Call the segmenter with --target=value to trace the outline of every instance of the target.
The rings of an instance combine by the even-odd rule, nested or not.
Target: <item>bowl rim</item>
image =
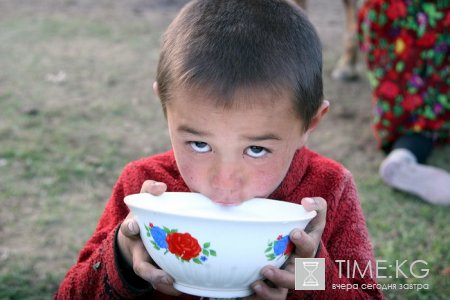
[[[317,211],[306,211],[301,204],[296,203],[283,200],[278,200],[266,198],[260,198],[256,197],[251,199],[250,199],[237,206],[223,206],[223,208],[232,210],[234,208],[243,205],[248,205],[256,201],[262,201],[275,203],[278,205],[293,205],[302,207],[305,212],[306,213],[299,217],[292,217],[280,219],[280,218],[273,219],[269,218],[261,219],[247,219],[221,218],[205,215],[191,215],[186,213],[182,210],[163,211],[156,209],[152,211],[164,215],[177,216],[190,219],[196,219],[209,220],[221,222],[250,223],[276,223],[295,222],[310,221],[317,215]],[[124,198],[124,202],[132,212],[132,208],[141,209],[149,209],[137,203],[130,203],[135,202],[132,198],[142,197],[157,198],[165,194],[176,194],[180,195],[185,194],[196,194],[206,198],[208,198],[200,193],[192,192],[166,192],[161,195],[157,196],[147,193],[139,193],[126,195]]]

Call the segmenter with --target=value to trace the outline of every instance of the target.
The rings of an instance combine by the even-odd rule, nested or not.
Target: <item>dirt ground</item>
[[[0,54],[11,55],[0,61],[0,101],[9,102],[24,120],[10,120],[12,125],[0,125],[0,139],[5,137],[18,142],[8,144],[13,150],[2,155],[0,148],[0,167],[8,167],[9,173],[0,175],[0,192],[12,196],[8,201],[4,200],[0,220],[0,274],[9,274],[24,256],[24,263],[33,263],[32,273],[52,286],[43,290],[52,289],[74,262],[78,252],[92,232],[121,168],[128,161],[169,149],[169,143],[165,122],[158,103],[151,90],[158,54],[160,35],[186,0],[39,0],[0,0],[0,19],[17,27],[5,40],[24,30],[21,22],[42,24],[47,18],[51,20],[45,42],[41,43],[31,34],[14,45],[0,45]],[[376,148],[371,128],[371,96],[362,55],[358,58],[359,80],[345,83],[331,79],[331,72],[341,53],[344,28],[344,10],[340,1],[311,0],[307,11],[323,42],[325,96],[331,104],[329,113],[310,140],[309,147],[344,164],[360,180],[368,178],[377,185],[377,168],[383,156]],[[25,153],[28,149],[21,140],[32,142],[37,154],[34,162],[23,158],[13,151],[18,148]],[[93,30],[70,38],[72,33],[84,26]],[[2,96],[1,89],[11,89],[10,96]],[[18,194],[6,185],[27,191]],[[54,24],[63,24],[70,28],[58,30]],[[32,167],[41,168],[35,178]],[[20,229],[32,228],[36,235]],[[0,122],[7,119],[1,110]],[[59,183],[64,176],[68,176],[66,182]],[[132,37],[126,40],[127,29]],[[54,144],[45,147],[47,140]],[[43,198],[52,200],[44,203]]]

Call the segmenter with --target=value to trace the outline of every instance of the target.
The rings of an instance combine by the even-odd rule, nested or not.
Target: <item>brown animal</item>
[[[356,71],[356,66],[358,50],[357,35],[357,4],[358,0],[342,0],[344,5],[346,22],[346,28],[343,47],[343,52],[334,69],[332,73],[333,78],[347,81],[356,79],[358,75]],[[292,0],[306,11],[306,0]]]

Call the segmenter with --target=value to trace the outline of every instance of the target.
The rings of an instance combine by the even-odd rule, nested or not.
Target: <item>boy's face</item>
[[[289,95],[275,95],[264,90],[238,93],[234,96],[237,106],[230,108],[218,107],[208,94],[197,91],[176,89],[167,105],[167,114],[168,126],[173,149],[179,170],[190,191],[201,193],[218,203],[225,205],[235,205],[254,197],[267,197],[279,186],[286,174],[296,151],[306,143],[310,130],[304,133],[301,120],[295,115]],[[250,105],[238,105],[243,103],[253,103]]]

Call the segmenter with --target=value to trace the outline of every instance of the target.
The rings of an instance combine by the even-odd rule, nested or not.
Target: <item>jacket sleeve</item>
[[[325,259],[325,290],[309,291],[290,291],[288,299],[304,299],[310,297],[314,299],[383,299],[383,295],[377,287],[374,258],[366,224],[354,182],[350,172],[345,171],[342,188],[337,189],[336,193],[329,195],[331,199],[325,199],[328,205],[327,210],[327,222],[316,257]]]
[[[117,230],[129,211],[123,201],[124,195],[139,192],[142,181],[134,176],[131,186],[126,179],[131,168],[129,165],[122,173],[113,190],[112,194],[98,223],[94,233],[80,252],[77,262],[68,272],[59,287],[53,299],[113,299],[136,298],[147,295],[152,292],[151,286],[144,281],[128,276],[124,276],[128,270],[124,270],[123,264],[118,256],[118,250],[115,242]]]

